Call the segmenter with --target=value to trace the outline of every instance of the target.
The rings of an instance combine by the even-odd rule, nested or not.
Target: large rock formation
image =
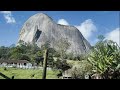
[[[68,48],[67,52],[70,53],[72,52],[74,55],[78,55],[83,54],[89,51],[91,47],[89,43],[83,36],[79,30],[73,26],[69,26],[63,25],[58,24],[51,19],[50,17],[45,14],[41,13],[37,13],[39,14],[36,14],[29,18],[24,24],[20,32],[20,36],[18,41],[22,40],[27,43],[29,42],[30,43],[35,43],[40,47],[45,44],[45,42],[49,41],[50,42],[50,46],[53,48],[57,49],[56,45],[57,41],[61,39],[62,38],[67,38],[67,39],[70,44],[69,48]]]

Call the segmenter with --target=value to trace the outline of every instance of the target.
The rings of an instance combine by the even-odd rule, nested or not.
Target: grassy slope
[[[42,77],[42,70],[36,69],[19,69],[13,68],[9,68],[6,70],[3,69],[5,68],[0,68],[0,72],[11,78],[14,74],[16,80],[17,79],[41,79]],[[49,79],[57,79],[56,75],[58,72],[57,71],[53,72],[52,70],[47,70],[47,74],[46,78]],[[0,76],[0,79],[2,79],[4,78]],[[35,77],[32,77],[33,76]]]
[[[0,68],[0,72],[11,78],[14,74],[16,80],[17,79],[42,79],[42,70],[36,69],[23,69],[9,68],[6,70],[3,69],[5,68]],[[56,75],[57,75],[58,71],[47,70],[47,74],[46,78],[49,79],[58,79]],[[69,65],[74,65],[80,63],[80,61],[68,60],[67,59],[67,63],[71,64]],[[0,76],[0,79],[4,79],[4,78]],[[31,76],[35,75],[34,76],[34,77]]]

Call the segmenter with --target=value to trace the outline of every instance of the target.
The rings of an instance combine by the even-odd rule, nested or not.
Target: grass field
[[[7,70],[4,70],[4,68],[0,68],[0,72],[11,78],[14,74],[14,79],[42,79],[42,70],[38,69],[23,69],[11,68],[7,68]],[[47,79],[58,79],[56,75],[57,75],[58,71],[47,70],[46,80]],[[1,75],[0,78],[0,79],[4,79]]]

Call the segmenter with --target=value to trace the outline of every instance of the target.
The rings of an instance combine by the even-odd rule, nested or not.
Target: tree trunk
[[[43,65],[44,63],[43,68],[43,72],[42,79],[46,79],[47,66],[47,60],[48,54],[48,50],[46,48],[44,57],[44,61]]]

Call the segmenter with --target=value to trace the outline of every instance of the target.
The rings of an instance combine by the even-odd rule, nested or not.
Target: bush
[[[5,66],[4,68],[5,72],[7,69]]]
[[[110,40],[106,40],[104,41],[100,41],[95,45],[88,58],[88,60],[91,64],[93,67],[93,71],[98,74],[102,75],[103,78],[110,78],[112,77],[112,74],[114,76],[114,73],[119,71],[120,69],[119,67],[120,63],[120,47],[117,45],[118,44]],[[117,77],[113,77],[116,78],[117,78]],[[120,76],[120,73],[119,74]],[[107,74],[107,77],[106,76]],[[111,77],[108,77],[109,76]]]
[[[30,61],[30,57],[28,55],[22,54],[19,59],[22,60],[26,60]]]
[[[92,72],[92,65],[90,64],[89,63],[87,60],[82,60],[84,61],[81,61],[72,67],[71,72],[72,78],[77,79],[84,79],[86,74],[91,74]]]
[[[57,59],[58,60],[54,62],[54,68],[52,69],[57,69],[63,72],[66,70],[70,69],[72,67],[65,61],[67,60],[63,60]]]

